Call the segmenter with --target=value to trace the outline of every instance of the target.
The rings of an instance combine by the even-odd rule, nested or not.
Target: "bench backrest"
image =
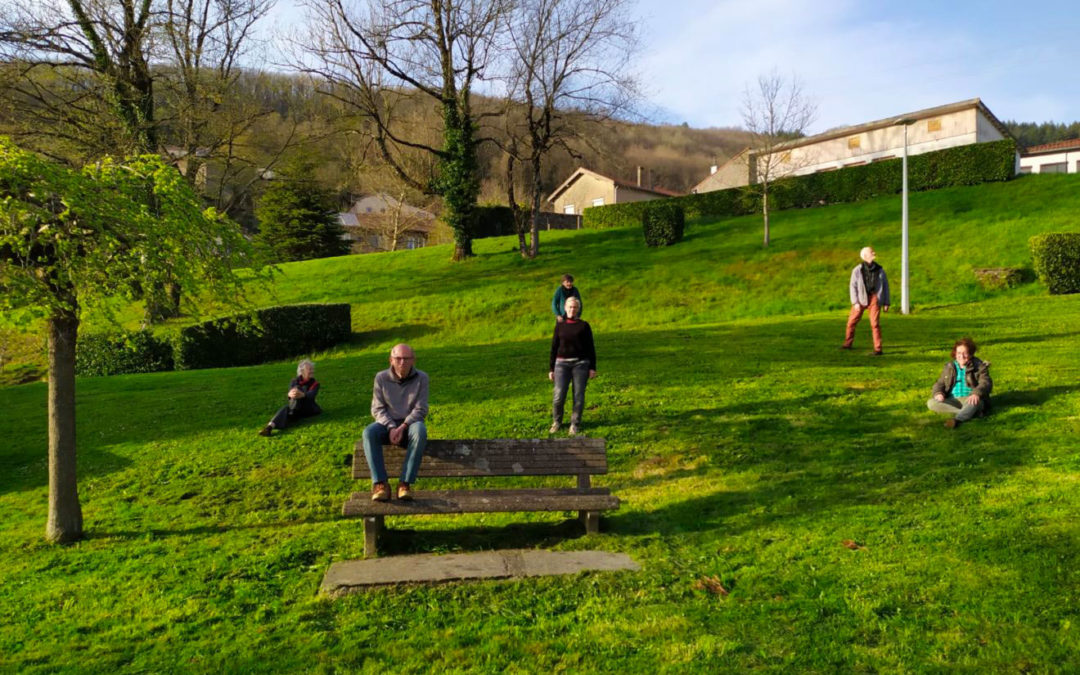
[[[486,439],[428,440],[419,473],[420,477],[449,477],[571,475],[579,475],[579,484],[588,483],[588,475],[607,474],[606,447],[605,440],[598,438],[575,437],[552,439]],[[384,462],[390,475],[395,476],[404,460],[405,449],[390,445],[384,445]],[[356,443],[352,471],[353,478],[370,478],[361,440]]]

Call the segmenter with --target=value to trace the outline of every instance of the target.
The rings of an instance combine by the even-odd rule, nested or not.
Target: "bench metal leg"
[[[378,538],[384,527],[384,516],[368,516],[363,518],[364,542],[364,551],[365,557],[377,557],[377,546]]]
[[[596,511],[579,511],[579,519],[584,525],[587,534],[597,534],[599,531],[599,521],[600,513]]]

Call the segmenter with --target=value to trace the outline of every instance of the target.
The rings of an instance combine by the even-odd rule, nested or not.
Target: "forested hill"
[[[1051,122],[1036,123],[1032,122],[1018,122],[1010,120],[1003,123],[1022,147],[1026,147],[1059,141],[1075,139],[1080,138],[1080,120],[1068,124]]]

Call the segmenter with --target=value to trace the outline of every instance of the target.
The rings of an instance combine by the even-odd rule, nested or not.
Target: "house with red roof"
[[[1020,156],[1020,173],[1080,173],[1080,139],[1073,139],[1028,147]]]

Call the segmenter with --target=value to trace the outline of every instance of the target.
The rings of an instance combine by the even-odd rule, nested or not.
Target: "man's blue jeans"
[[[383,453],[383,445],[389,443],[389,428],[377,422],[366,427],[363,434],[363,443],[366,460],[372,475],[372,483],[387,482],[387,476]],[[401,481],[410,484],[415,482],[426,445],[426,427],[424,422],[409,423],[407,430],[407,450],[401,471]]]

